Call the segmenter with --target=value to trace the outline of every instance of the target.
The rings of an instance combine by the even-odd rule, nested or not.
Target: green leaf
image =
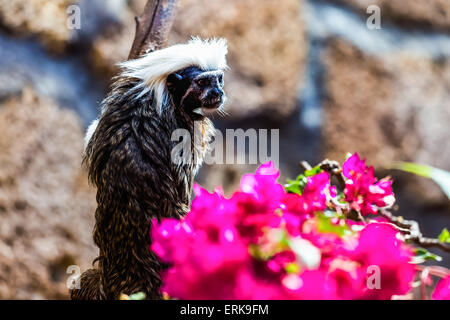
[[[316,166],[311,169],[304,172],[304,176],[309,177],[313,176],[322,172],[324,171],[319,167],[321,166]]]
[[[427,250],[423,248],[417,248],[413,251],[415,251],[414,263],[421,263],[428,260],[438,261],[442,261],[442,258],[439,256],[430,252]]]
[[[285,271],[289,274],[298,273],[300,270],[300,268],[298,264],[294,262],[292,263],[288,263],[285,267]]]
[[[257,244],[249,244],[248,248],[251,256],[257,259],[266,261],[270,259],[275,254],[289,248],[289,235],[285,229],[278,228],[276,229],[268,229],[266,232],[265,237],[270,237],[273,245],[268,247],[263,245]]]
[[[133,294],[129,296],[129,300],[144,300],[146,296],[144,292],[139,292],[134,294]]]
[[[391,168],[400,170],[411,173],[428,178],[431,178],[432,170],[433,168],[429,166],[417,164],[416,163],[404,162],[395,162],[389,167]]]
[[[279,245],[281,248],[285,248],[289,247],[289,236],[286,230],[284,230],[284,231],[281,235],[280,242],[279,240]]]
[[[333,233],[338,235],[341,237],[345,235],[348,235],[352,233],[348,226],[344,224],[345,225],[338,225],[331,222],[331,217],[326,216],[323,214],[319,214],[315,216],[318,218],[318,231],[322,233]]]
[[[310,177],[322,172],[323,171],[319,166],[315,166],[314,168],[305,171],[304,174],[300,174],[295,180],[288,180],[284,187],[287,192],[294,193],[301,195],[307,183],[307,177]]]
[[[301,195],[307,183],[307,179],[304,175],[300,175],[295,179],[297,180],[288,180],[287,184],[284,185],[286,191],[291,193],[295,193]]]
[[[439,241],[443,243],[450,243],[450,232],[446,229],[448,228],[444,228],[440,234],[438,238]]]
[[[395,162],[389,167],[392,169],[402,170],[403,171],[408,172],[434,180],[440,187],[450,200],[450,172],[441,169],[435,168],[430,166],[407,162]]]

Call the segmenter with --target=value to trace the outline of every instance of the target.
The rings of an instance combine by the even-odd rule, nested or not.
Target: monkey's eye
[[[204,78],[200,79],[195,82],[201,87],[205,87],[209,85],[210,83],[210,81],[208,79]]]

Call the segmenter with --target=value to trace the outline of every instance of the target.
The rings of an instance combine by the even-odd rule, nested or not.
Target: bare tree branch
[[[176,15],[178,0],[149,0],[146,4],[143,12],[140,16],[135,18],[136,22],[136,32],[134,41],[132,45],[128,59],[135,59],[146,53],[159,49],[164,46],[167,41],[172,25]]]
[[[326,159],[320,163],[319,166],[321,169],[327,172],[331,175],[336,177],[341,188],[343,191],[345,188],[345,177],[343,174],[342,169],[339,163],[336,161]]]
[[[405,239],[413,242],[425,248],[435,247],[439,248],[444,251],[450,252],[450,244],[441,242],[437,239],[433,238],[428,238],[423,236],[420,230],[419,225],[416,221],[412,220],[406,220],[400,216],[395,216],[390,212],[380,208],[379,212],[382,216],[386,218],[392,223],[403,230],[408,230],[408,232],[405,236]]]

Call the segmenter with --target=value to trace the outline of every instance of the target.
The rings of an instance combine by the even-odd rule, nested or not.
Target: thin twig
[[[447,252],[450,252],[450,243],[444,243],[434,238],[428,238],[423,236],[420,230],[419,225],[415,220],[406,220],[400,216],[395,216],[385,208],[379,208],[379,214],[386,218],[392,226],[396,227],[401,232],[405,233],[405,240],[409,240],[422,247],[427,248],[435,247]],[[326,159],[319,164],[319,167],[331,175],[336,177],[340,186],[344,190],[345,188],[345,182],[346,178],[343,174],[340,164],[336,161]],[[350,209],[346,216],[350,219],[358,221],[364,221],[364,219],[360,213]],[[303,161],[299,164],[306,170],[310,170],[312,168],[307,161]]]
[[[307,171],[312,169],[311,165],[306,161],[302,161],[301,160],[300,165],[305,171]]]
[[[426,288],[428,279],[429,272],[429,268],[428,267],[424,269],[423,269],[420,275],[420,288],[421,300],[427,300]]]
[[[345,178],[342,173],[342,170],[339,163],[336,161],[326,159],[317,165],[323,170],[327,172],[331,175],[336,177],[338,181],[339,185],[342,190],[345,188]],[[301,160],[300,165],[304,170],[309,171],[307,170],[311,170],[314,168],[306,161],[302,161]]]
[[[416,221],[412,220],[406,220],[400,216],[394,216],[392,213],[385,209],[380,209],[379,212],[382,216],[386,218],[392,223],[402,229],[402,231],[406,229],[410,232],[405,235],[405,239],[413,242],[420,246],[425,248],[436,247],[446,252],[450,252],[450,244],[441,242],[437,239],[433,238],[428,238],[423,236],[420,230],[419,225]]]
[[[428,269],[428,273],[433,276],[435,276],[441,278],[445,278],[450,275],[450,269],[440,266],[428,266],[416,265],[416,267],[419,271],[423,271],[426,269]]]
[[[325,160],[320,163],[319,166],[321,169],[327,172],[331,175],[336,177],[338,181],[340,187],[343,191],[345,188],[345,178],[342,172],[342,169],[340,165],[337,161],[325,159]]]
[[[176,15],[178,0],[149,0],[146,5],[143,12],[140,16],[135,18],[136,22],[136,32],[133,44],[132,45],[128,59],[134,59],[139,57],[146,53],[159,49],[166,43],[174,20]]]
[[[426,292],[427,283],[429,279],[429,275],[435,276],[443,279],[449,276],[450,274],[450,270],[444,267],[438,266],[424,266],[416,265],[416,267],[420,273],[420,289],[421,299],[424,300],[428,300]]]
[[[318,165],[321,169],[328,173],[332,176],[336,177],[339,186],[342,191],[345,189],[346,182],[345,177],[342,172],[342,169],[339,162],[333,160],[325,159]],[[365,220],[361,213],[361,212],[355,210],[349,209],[346,214],[347,218],[356,221],[360,221],[366,224]]]

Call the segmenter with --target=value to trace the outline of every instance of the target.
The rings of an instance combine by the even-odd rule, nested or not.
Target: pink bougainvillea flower
[[[412,257],[414,254],[410,247],[406,246],[397,236],[398,232],[395,228],[387,224],[377,223],[370,223],[361,231],[356,247],[350,251],[348,256],[360,265],[365,274],[366,285],[360,291],[357,298],[362,299],[391,299],[393,295],[402,295],[407,293],[410,289],[416,270],[415,266],[411,263]]]
[[[357,262],[346,256],[337,255],[335,256],[330,256],[330,258],[327,262],[327,268],[329,272],[328,276],[336,283],[336,289],[337,287],[336,295],[339,299],[346,300],[360,299],[362,297],[362,293],[367,287],[366,280],[367,276],[366,272],[359,262]]]
[[[152,243],[151,248],[160,258],[163,262],[170,262],[176,259],[184,259],[189,255],[190,249],[189,245],[192,242],[187,239],[193,238],[193,231],[192,227],[188,221],[182,221],[175,219],[163,219],[159,225],[156,219],[153,219],[153,226],[151,229]],[[180,246],[179,243],[185,243],[185,246]]]
[[[307,184],[304,189],[301,197],[302,201],[301,205],[305,213],[312,213],[316,211],[321,211],[327,208],[327,200],[331,193],[335,196],[335,191],[330,190],[330,178],[328,173],[323,172],[307,178]]]
[[[279,175],[279,172],[271,161],[262,165],[256,170],[255,174],[245,174],[241,179],[240,186],[241,192],[251,195],[269,210],[275,209],[279,207],[279,203],[285,192],[281,184],[278,184],[276,181]]]
[[[307,270],[298,275],[294,274],[288,274],[282,278],[282,285],[290,296],[289,299],[306,300],[334,300],[338,298],[336,295],[337,289],[337,283],[329,277],[326,270],[316,269],[318,270]]]
[[[347,178],[346,184],[344,192],[346,201],[348,201],[352,209],[360,211],[363,216],[370,214],[377,214],[378,208],[385,207],[389,207],[393,205],[395,198],[392,189],[392,181],[387,178],[377,181],[374,175],[374,168],[366,166],[365,161],[360,159],[358,154],[356,152],[344,162],[342,168],[344,176]]]
[[[280,284],[279,278],[280,277],[266,274],[259,274],[255,268],[250,268],[242,267],[238,273],[236,280],[236,285],[234,288],[233,299],[246,300],[268,300],[287,299],[289,298]]]
[[[275,254],[267,263],[267,265],[268,269],[275,273],[283,273],[286,271],[286,267],[289,265],[293,265],[296,261],[296,257],[295,253],[291,250],[286,250]]]
[[[258,237],[262,236],[264,227],[268,227],[277,228],[282,221],[281,208],[281,201],[285,194],[283,187],[277,181],[279,174],[272,161],[262,165],[256,170],[255,174],[245,174],[241,179],[240,186],[240,190],[234,193],[229,201],[229,207],[233,207],[233,212],[236,220],[240,222],[238,228],[241,234],[251,242],[255,242]]]
[[[336,197],[336,191],[330,184],[330,176],[324,172],[308,177],[302,195],[287,193],[277,181],[279,173],[270,162],[263,165],[253,174],[244,175],[241,181],[240,189],[229,198],[224,197],[223,192],[219,189],[212,193],[194,184],[195,197],[189,213],[181,219],[164,219],[160,222],[153,220],[151,249],[170,267],[162,273],[162,292],[171,297],[182,299],[389,299],[394,295],[400,295],[410,290],[415,268],[409,262],[413,253],[397,236],[397,231],[386,223],[371,223],[367,225],[347,222],[337,215],[333,216],[334,209],[330,198]],[[346,195],[354,207],[367,214],[369,208],[386,205],[384,196],[390,193],[390,182],[386,180],[375,181],[372,168],[367,168],[357,155],[348,160],[343,170],[350,182],[346,188]],[[368,270],[373,267],[380,271],[380,289],[368,287],[369,274]],[[438,298],[443,293],[435,293]]]
[[[443,279],[440,280],[437,285],[434,292],[433,291],[432,298],[434,300],[450,300],[450,275],[449,275]]]

